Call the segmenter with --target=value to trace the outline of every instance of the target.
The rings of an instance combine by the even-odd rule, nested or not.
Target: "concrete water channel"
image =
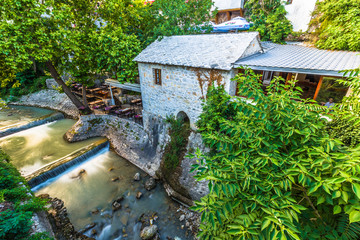
[[[45,193],[63,200],[68,211],[70,220],[78,231],[83,230],[85,235],[101,240],[114,239],[140,239],[141,215],[150,216],[152,222],[158,226],[161,239],[193,239],[190,233],[185,230],[183,223],[179,221],[178,204],[169,198],[161,184],[157,184],[155,189],[148,191],[144,188],[144,183],[150,176],[113,152],[103,138],[94,138],[74,143],[69,143],[62,138],[66,131],[74,124],[76,120],[62,119],[18,131],[5,137],[0,138],[0,147],[12,158],[12,162],[24,176],[28,176],[37,171],[53,164],[58,164],[57,168],[51,170],[51,174],[31,183],[32,190],[37,195]],[[13,126],[17,127],[26,125],[54,112],[44,109],[18,106],[4,111],[0,111],[0,127],[9,129]],[[116,211],[112,210],[112,203],[123,196],[122,208]],[[104,142],[89,153],[79,156],[82,150],[100,142]],[[70,164],[61,165],[65,159],[75,154],[77,160]],[[134,177],[136,173],[140,173],[140,180],[135,182]],[[138,193],[141,192],[141,197],[137,198]]]

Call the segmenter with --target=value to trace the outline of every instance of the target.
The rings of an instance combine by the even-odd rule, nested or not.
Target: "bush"
[[[201,230],[198,235],[202,239],[220,239],[224,240],[241,239],[304,239],[360,239],[360,147],[355,149],[344,147],[340,141],[331,138],[326,131],[326,121],[323,117],[328,109],[314,104],[314,100],[304,100],[300,99],[301,91],[291,80],[287,85],[282,78],[276,77],[267,88],[265,94],[258,76],[250,70],[245,70],[244,74],[237,75],[233,80],[237,82],[239,95],[247,97],[246,99],[230,95],[221,87],[211,89],[198,124],[205,145],[210,149],[209,153],[196,152],[199,162],[192,167],[197,172],[196,179],[209,181],[209,194],[201,199],[192,209],[201,212]]]
[[[0,198],[1,202],[6,202],[11,203],[12,210],[6,210],[0,213],[0,238],[5,240],[28,239],[29,232],[32,224],[31,219],[34,212],[43,210],[47,200],[40,199],[33,196],[24,178],[20,174],[14,166],[10,164],[10,157],[0,149]],[[29,239],[50,239],[48,238],[36,238],[36,234],[35,237]],[[37,235],[40,237],[43,235]]]
[[[22,212],[6,210],[6,211],[0,213],[0,239],[8,240],[25,239],[27,236],[29,231],[30,231],[32,223],[31,220],[32,216],[32,212]]]
[[[6,97],[8,101],[12,101],[17,100],[17,97],[24,95],[25,95],[36,92],[42,89],[46,89],[46,82],[47,76],[37,76],[35,72],[31,69],[29,69],[22,72],[17,73],[16,76],[15,81],[19,83],[15,88],[13,85],[8,85],[2,88],[1,91],[1,96],[6,96]]]
[[[175,170],[183,158],[185,154],[186,148],[187,143],[190,132],[190,127],[188,123],[184,123],[181,119],[176,120],[176,119],[172,117],[167,119],[167,122],[171,125],[170,129],[170,133],[171,139],[165,148],[164,159],[164,165],[167,170]]]

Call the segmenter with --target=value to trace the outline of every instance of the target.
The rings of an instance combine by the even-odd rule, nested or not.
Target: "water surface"
[[[67,130],[71,128],[75,123],[77,121],[70,119],[64,119],[49,123],[25,130],[0,139],[0,147],[11,157],[13,165],[24,175],[31,173],[45,165],[50,163],[71,153],[96,141],[102,138],[94,138],[80,142],[68,143],[63,137]]]
[[[144,213],[150,215],[154,214],[158,217],[154,222],[159,228],[161,239],[165,239],[176,236],[182,239],[194,239],[190,236],[187,236],[186,230],[181,229],[182,223],[178,221],[179,215],[175,212],[179,205],[170,199],[160,183],[155,189],[148,191],[143,187],[144,181],[148,178],[145,173],[127,161],[106,148],[87,161],[78,166],[72,168],[57,178],[44,183],[33,189],[37,195],[46,193],[63,200],[68,211],[70,220],[78,231],[91,223],[96,223],[95,229],[98,234],[92,235],[90,229],[85,234],[100,240],[119,239],[139,239],[140,229],[141,225],[138,221],[139,217]],[[123,195],[125,199],[121,202],[122,206],[120,210],[113,212],[111,206],[112,202]],[[133,178],[136,172],[141,173],[141,181],[134,181]],[[141,198],[137,200],[136,195],[139,191],[143,193]],[[79,171],[85,169],[85,174],[78,177]],[[112,182],[113,177],[119,177],[119,181]],[[99,213],[95,213],[98,209]]]
[[[42,108],[24,106],[20,106],[10,105],[8,109],[4,109],[0,110],[0,129],[3,128],[7,127],[23,125],[33,121],[44,116],[45,116],[55,112],[54,111]]]

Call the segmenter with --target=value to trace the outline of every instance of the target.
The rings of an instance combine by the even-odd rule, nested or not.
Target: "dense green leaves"
[[[313,100],[301,100],[299,91],[291,81],[285,84],[283,79],[275,77],[264,94],[259,76],[246,69],[244,74],[240,74],[232,80],[237,81],[239,95],[244,97],[231,96],[221,87],[210,89],[198,126],[205,144],[212,150],[208,153],[198,153],[199,164],[194,166],[198,180],[209,180],[210,193],[199,202],[195,209],[203,213],[201,239],[216,237],[223,239],[334,239],[342,233],[337,232],[337,218],[345,214],[351,222],[359,222],[358,213],[360,204],[357,192],[360,181],[360,173],[357,166],[360,162],[358,149],[346,149],[340,142],[330,138],[325,130],[326,121],[323,117],[328,109],[313,104]]]
[[[345,96],[340,104],[336,104],[334,108],[335,113],[332,121],[328,123],[327,129],[331,137],[337,138],[342,141],[345,145],[353,147],[360,144],[360,104],[359,100],[360,92],[360,69],[355,69],[353,70],[345,71],[344,74],[348,78],[340,79],[339,78],[338,82],[346,87],[350,88],[349,94]]]
[[[316,44],[318,48],[337,50],[341,50],[360,51],[360,0],[328,0],[326,1],[319,1],[317,9],[314,13],[317,17],[312,20],[312,24],[316,27],[315,34],[317,38]]]
[[[10,159],[8,155],[6,155],[0,148],[0,203],[6,202],[3,210],[0,214],[0,239],[9,240],[22,239],[29,239],[29,234],[32,224],[31,218],[32,218],[34,212],[44,209],[45,202],[44,201],[33,196],[25,180],[16,169],[16,168],[9,163]]]
[[[250,18],[254,23],[252,30],[259,31],[262,41],[272,41],[278,43],[284,43],[286,38],[292,31],[292,26],[290,22],[286,17],[286,11],[284,6],[281,0],[264,0],[260,1],[256,0],[248,0],[245,4],[246,16]]]

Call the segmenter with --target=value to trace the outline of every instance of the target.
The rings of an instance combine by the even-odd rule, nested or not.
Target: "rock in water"
[[[141,231],[140,235],[141,239],[146,240],[152,239],[156,234],[158,230],[158,229],[157,225],[152,225],[147,227],[146,227]]]
[[[117,199],[113,202],[112,207],[113,211],[116,211],[120,209],[121,208],[121,204],[120,202],[124,199],[122,195],[121,197]]]
[[[119,181],[119,177],[113,177],[111,180],[112,182]]]
[[[155,188],[156,186],[156,182],[154,178],[149,178],[145,183],[145,189],[149,191]]]
[[[140,199],[142,195],[142,193],[141,192],[137,192],[136,197],[138,199]]]
[[[134,180],[137,181],[141,180],[140,179],[140,173],[136,173],[134,176]]]

